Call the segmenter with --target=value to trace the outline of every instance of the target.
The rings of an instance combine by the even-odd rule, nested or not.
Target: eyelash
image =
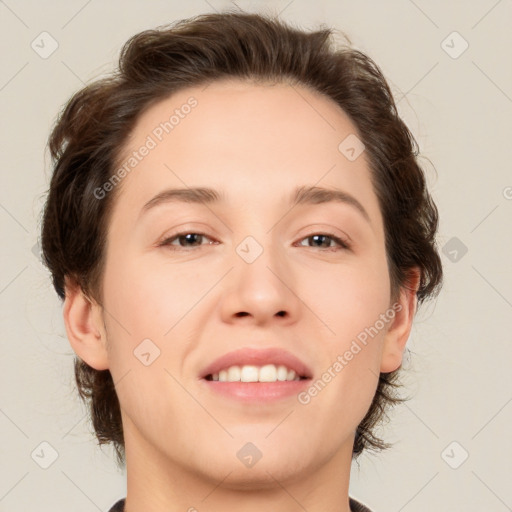
[[[328,232],[323,232],[319,233],[314,233],[300,240],[306,240],[316,236],[323,236],[329,238],[339,245],[339,248],[335,248],[331,247],[327,248],[318,248],[324,252],[335,252],[339,250],[350,250],[351,246],[348,241]],[[169,247],[174,251],[187,250],[186,248],[173,246],[170,244],[175,240],[177,240],[181,237],[191,234],[198,235],[203,237],[210,238],[205,234],[200,232],[184,231],[173,235],[163,240],[159,245]],[[199,246],[192,246],[191,249],[195,249],[202,246],[202,244]],[[213,245],[212,243],[207,245]]]

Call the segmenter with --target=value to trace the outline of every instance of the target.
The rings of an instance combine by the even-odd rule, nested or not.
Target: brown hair
[[[418,148],[413,136],[398,115],[390,89],[377,65],[366,55],[346,44],[336,48],[332,39],[333,30],[327,28],[306,32],[281,21],[260,15],[228,11],[220,14],[205,14],[137,34],[125,43],[121,51],[118,71],[86,86],[71,98],[61,112],[49,139],[53,172],[43,216],[42,235],[42,252],[57,294],[64,300],[66,279],[79,286],[85,294],[102,304],[102,276],[108,223],[116,199],[113,191],[100,200],[93,193],[109,180],[115,171],[123,146],[141,114],[151,105],[182,89],[225,78],[298,84],[319,92],[338,104],[351,117],[366,148],[373,184],[384,220],[386,249],[393,300],[397,298],[401,287],[407,287],[412,268],[419,267],[421,273],[417,304],[438,293],[442,282],[442,267],[435,240],[438,223],[437,209],[428,192],[423,171],[417,162]],[[75,375],[80,397],[89,404],[91,417],[99,444],[113,442],[119,464],[124,464],[124,442],[120,408],[111,374],[108,370],[97,371],[75,356]],[[356,458],[366,447],[375,450],[391,447],[372,433],[387,408],[403,400],[397,395],[399,370],[381,375],[372,404],[356,431],[353,454]]]

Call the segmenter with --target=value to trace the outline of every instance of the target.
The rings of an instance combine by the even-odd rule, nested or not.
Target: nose
[[[245,322],[260,326],[268,323],[277,322],[281,325],[287,325],[295,322],[299,319],[301,302],[295,290],[297,283],[292,270],[284,259],[284,255],[278,253],[269,246],[261,247],[262,252],[253,261],[245,256],[242,248],[234,255],[232,271],[226,277],[227,281],[224,285],[224,292],[222,296],[221,311],[223,321],[228,323],[239,322]]]

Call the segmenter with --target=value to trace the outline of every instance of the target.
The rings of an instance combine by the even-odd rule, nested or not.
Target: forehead
[[[332,99],[303,85],[294,85],[286,83],[254,83],[246,80],[224,79],[205,85],[182,89],[153,105],[141,114],[125,146],[124,158],[132,150],[144,143],[145,138],[151,137],[158,146],[175,147],[188,143],[208,145],[219,150],[219,142],[224,150],[252,136],[256,145],[266,143],[266,149],[303,150],[310,148],[312,153],[323,142],[322,147],[337,151],[340,136],[357,133],[357,129],[348,116]],[[308,146],[302,148],[300,144],[305,137],[309,140]]]
[[[365,153],[351,162],[340,150],[340,143],[350,137],[357,137],[357,129],[348,116],[335,102],[318,92],[302,86],[283,83],[273,84],[252,83],[233,80],[222,80],[203,86],[183,89],[154,104],[140,116],[123,150],[119,167],[133,159],[134,166],[125,166],[129,171],[121,181],[119,193],[121,201],[139,210],[148,199],[165,187],[193,187],[206,186],[221,190],[223,196],[242,206],[258,206],[264,202],[281,201],[289,197],[291,190],[304,185],[332,186],[356,193],[371,215],[380,215],[373,191]],[[140,153],[145,146],[145,156],[136,158],[133,153]]]

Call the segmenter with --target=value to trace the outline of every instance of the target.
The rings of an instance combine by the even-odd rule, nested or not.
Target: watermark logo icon
[[[31,43],[31,48],[43,59],[47,59],[57,50],[59,45],[57,41],[47,32],[43,30]]]
[[[453,469],[457,469],[466,461],[469,456],[469,454],[459,442],[453,440],[441,453],[441,458]]]
[[[247,236],[237,247],[236,250],[237,254],[247,263],[253,263],[263,252],[263,247],[259,244],[255,238],[251,236]]]
[[[31,453],[31,457],[42,469],[46,469],[50,467],[57,459],[59,455],[56,449],[47,441],[42,441]]]
[[[453,237],[443,246],[442,250],[443,254],[451,261],[455,263],[459,262],[462,258],[468,251],[467,247],[458,237]]]
[[[32,254],[42,263],[43,263],[42,253],[41,248],[38,241],[32,246],[31,250]]]
[[[361,140],[354,134],[350,134],[339,144],[338,149],[349,161],[354,161],[362,154],[365,149],[365,146]]]
[[[142,341],[135,349],[133,353],[140,362],[146,366],[150,365],[159,357],[161,352],[159,348],[152,340],[147,338]]]
[[[252,443],[248,441],[237,453],[237,457],[247,468],[251,468],[260,460],[262,456],[262,452]]]
[[[458,31],[452,31],[441,43],[441,48],[453,59],[457,59],[469,48],[469,44]]]

